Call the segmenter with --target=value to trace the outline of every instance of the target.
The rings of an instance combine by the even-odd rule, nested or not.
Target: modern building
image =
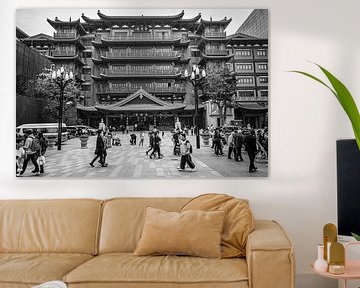
[[[22,41],[30,36],[17,27],[16,30],[16,104],[16,125],[20,125],[25,123],[40,122],[42,121],[42,115],[41,111],[43,106],[43,102],[41,99],[37,99],[28,94],[28,81],[36,79],[36,76],[42,72],[44,68],[49,68],[52,63],[47,57],[38,53],[37,49],[30,47]]]
[[[268,85],[258,85],[256,81],[265,81],[265,71],[261,65],[267,64],[267,40],[239,33],[227,37],[226,29],[232,19],[212,20],[201,19],[201,13],[190,19],[183,18],[184,11],[176,15],[162,16],[109,16],[97,11],[98,18],[92,19],[83,14],[82,19],[65,21],[48,19],[48,23],[56,30],[53,36],[40,34],[24,39],[24,43],[37,48],[40,53],[44,54],[57,66],[64,66],[75,73],[77,81],[81,83],[84,99],[84,105],[78,106],[78,114],[85,124],[96,127],[102,118],[109,125],[118,129],[126,126],[131,130],[147,130],[154,126],[164,129],[172,129],[178,120],[185,126],[194,126],[194,94],[193,87],[184,76],[185,69],[191,69],[192,65],[198,64],[206,68],[213,62],[223,66],[228,65],[236,75],[239,84],[236,96],[237,103],[235,109],[229,109],[229,121],[239,117],[244,123],[250,123],[255,127],[263,126],[265,117],[242,112],[243,107],[238,98],[245,97],[256,106],[260,97],[263,102]],[[201,128],[217,122],[218,115],[210,102],[203,102],[200,96],[199,115]],[[244,77],[253,78],[251,89],[241,83]],[[266,53],[266,57],[262,57],[260,62],[255,55],[260,48]],[[250,56],[242,57],[243,47],[252,52]],[[252,95],[246,91],[253,89]]]

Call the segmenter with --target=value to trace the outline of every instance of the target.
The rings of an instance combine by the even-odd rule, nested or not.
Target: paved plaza
[[[239,162],[227,158],[227,146],[224,147],[224,156],[216,156],[210,147],[204,147],[201,140],[201,148],[196,150],[195,140],[195,136],[187,136],[193,147],[192,157],[196,167],[196,171],[191,173],[188,167],[189,172],[179,172],[177,168],[181,158],[173,155],[173,145],[170,132],[166,131],[161,143],[161,153],[165,156],[161,159],[151,159],[144,153],[148,150],[149,142],[147,135],[145,137],[144,146],[138,146],[139,137],[137,137],[137,145],[130,145],[130,138],[129,134],[123,134],[117,133],[121,140],[123,146],[113,146],[107,150],[107,167],[102,167],[99,163],[95,162],[95,169],[88,164],[94,156],[96,136],[90,136],[88,143],[88,148],[82,149],[78,138],[71,139],[62,145],[62,150],[48,150],[46,154],[46,160],[45,173],[37,178],[50,177],[96,178],[154,178],[158,177],[175,178],[210,178],[233,177],[266,177],[268,174],[268,166],[267,161],[256,159],[257,172],[253,173],[248,173],[249,160],[246,152],[241,153],[245,161]],[[26,177],[35,177],[30,173],[33,169],[33,165],[29,163],[27,170],[23,176]]]

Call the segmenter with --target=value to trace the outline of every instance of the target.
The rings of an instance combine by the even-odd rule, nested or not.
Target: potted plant
[[[201,134],[202,135],[200,135],[203,140],[204,147],[205,146],[209,146],[210,133],[209,132],[206,128]]]
[[[85,149],[87,148],[87,144],[89,137],[87,133],[84,133],[80,135],[79,138],[81,142],[81,149]]]

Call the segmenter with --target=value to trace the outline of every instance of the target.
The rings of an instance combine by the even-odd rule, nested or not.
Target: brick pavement
[[[108,149],[107,167],[101,167],[100,163],[95,163],[96,168],[92,168],[89,164],[94,155],[96,136],[90,136],[87,149],[80,149],[80,140],[77,138],[72,139],[63,144],[61,151],[53,150],[47,150],[45,173],[37,178],[50,177],[99,178],[111,178],[126,179],[137,178],[154,178],[158,177],[171,178],[204,178],[239,177],[266,177],[268,173],[267,163],[257,163],[258,172],[254,173],[248,173],[248,166],[249,164],[247,155],[243,153],[244,162],[236,162],[227,158],[226,156],[219,157],[215,155],[210,147],[201,147],[201,149],[196,149],[195,140],[195,136],[187,136],[193,146],[193,152],[192,157],[196,167],[196,171],[181,172],[177,170],[180,161],[180,157],[172,156],[173,146],[170,133],[165,133],[161,146],[161,152],[165,157],[161,159],[150,159],[145,153],[148,148],[148,138],[146,134],[145,138],[145,142],[143,147],[130,145],[130,136],[126,134],[116,134],[121,137],[122,146],[114,146]],[[31,171],[34,167],[30,163],[23,177],[32,176]],[[227,154],[227,147],[223,151]]]

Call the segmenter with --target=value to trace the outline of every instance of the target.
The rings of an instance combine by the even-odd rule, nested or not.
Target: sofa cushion
[[[221,235],[225,213],[224,211],[209,211],[193,210],[182,212],[170,212],[150,207],[147,206],[144,226],[141,238],[133,255],[141,256],[148,255],[189,255],[212,258],[221,258],[221,248],[220,250]]]
[[[245,257],[246,253],[246,243],[248,235],[254,228],[254,218],[252,213],[246,200],[237,199],[231,196],[222,194],[205,194],[197,197],[185,204],[181,211],[196,210],[216,211],[221,210],[226,212],[221,242],[223,253],[222,258],[240,257]]]
[[[147,284],[157,283],[159,288],[161,284],[168,283],[187,283],[191,284],[202,283],[230,283],[246,281],[247,284],[248,276],[247,265],[245,260],[240,258],[228,259],[212,259],[184,256],[134,256],[130,253],[112,253],[98,256],[78,267],[64,277],[64,281],[70,284],[83,283],[89,284],[102,282],[113,283],[139,283],[139,288],[141,283],[146,287]]]
[[[46,252],[91,254],[95,254],[97,250],[97,243],[102,201],[87,199],[66,199],[62,200],[0,200],[0,253],[17,252],[35,253]]]
[[[144,222],[145,210],[148,206],[169,211],[179,211],[184,204],[190,200],[189,198],[118,198],[105,201],[103,211],[99,248],[99,253],[133,252],[141,236],[143,226]]]
[[[30,284],[40,284],[48,281],[57,280],[61,280],[63,276],[72,270],[93,257],[93,256],[85,254],[57,253],[0,253],[0,287],[4,283]]]

